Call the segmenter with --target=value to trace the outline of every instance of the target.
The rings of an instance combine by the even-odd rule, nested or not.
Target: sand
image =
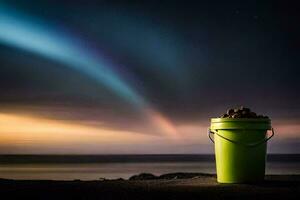
[[[224,199],[272,199],[300,199],[300,175],[269,175],[264,182],[255,184],[218,184],[214,175],[196,174],[192,176],[166,176],[166,178],[156,178],[152,180],[110,180],[82,181],[78,180],[70,181],[29,180],[12,180],[0,179],[0,192],[2,199],[136,199],[140,200],[147,199]]]

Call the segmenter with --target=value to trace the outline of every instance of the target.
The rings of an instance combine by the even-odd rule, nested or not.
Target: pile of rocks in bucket
[[[268,116],[258,115],[254,112],[253,112],[248,108],[243,107],[245,106],[241,106],[238,108],[232,109],[228,109],[226,113],[221,115],[220,118],[267,118],[265,119],[269,118]]]

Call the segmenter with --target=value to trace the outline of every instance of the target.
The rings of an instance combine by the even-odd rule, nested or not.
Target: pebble
[[[250,109],[243,106],[238,107],[240,108],[228,109],[226,113],[221,115],[220,118],[269,118],[268,116],[258,115],[254,112],[253,113]]]
[[[227,115],[232,115],[234,113],[234,109],[228,109],[227,111]]]

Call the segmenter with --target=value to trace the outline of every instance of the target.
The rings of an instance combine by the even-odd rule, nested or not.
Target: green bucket
[[[267,141],[275,134],[272,128],[270,119],[255,119],[245,118],[241,119],[231,118],[212,118],[210,128],[208,132],[209,137],[215,146],[215,152],[217,176],[217,181],[220,183],[237,183],[258,182],[264,180],[265,172],[266,153]],[[267,137],[268,130],[272,131],[271,135]]]

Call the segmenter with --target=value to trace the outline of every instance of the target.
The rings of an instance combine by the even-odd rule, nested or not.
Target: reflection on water
[[[132,162],[128,163],[98,163],[72,164],[74,163],[66,164],[0,164],[0,178],[17,179],[41,179],[64,180],[71,180],[75,179],[88,180],[96,180],[100,178],[107,178],[109,179],[122,178],[126,179],[135,174],[143,172],[154,173],[152,174],[158,175],[166,173],[179,172],[192,172],[215,173],[215,162],[200,161],[198,162],[148,162],[142,163],[140,162],[136,163]],[[266,174],[300,174],[300,162],[267,162]]]

